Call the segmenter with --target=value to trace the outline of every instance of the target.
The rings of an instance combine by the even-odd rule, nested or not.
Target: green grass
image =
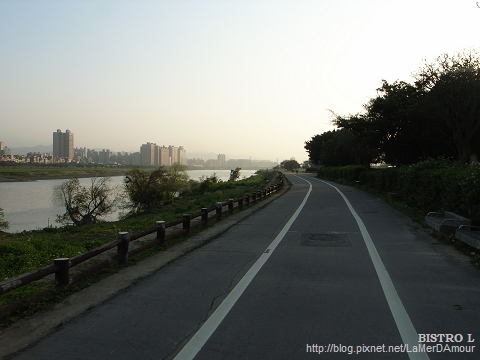
[[[194,184],[185,195],[166,205],[154,212],[137,215],[120,221],[99,223],[80,227],[68,226],[60,228],[50,228],[18,233],[0,233],[0,282],[36,269],[53,264],[53,259],[61,257],[74,257],[116,239],[118,232],[125,231],[134,234],[153,227],[156,221],[162,220],[168,222],[181,218],[182,214],[199,212],[202,207],[209,207],[220,201],[225,201],[231,198],[237,198],[263,188],[272,180],[274,173],[265,171],[255,176],[234,182],[223,182],[209,186],[204,194],[200,194]],[[52,284],[40,282],[21,287],[16,290],[0,296],[0,308],[52,287]],[[60,299],[70,293],[86,286],[116,271],[116,266],[111,266],[88,279],[71,287],[65,294],[55,298]],[[141,253],[130,259],[128,263],[133,263],[162,249],[158,247]],[[56,299],[39,302],[29,307],[23,314],[28,314],[40,307],[47,306]],[[1,322],[0,327],[7,326],[15,316]],[[183,240],[182,238],[171,241],[168,246]],[[196,232],[201,230],[195,230],[189,236]]]

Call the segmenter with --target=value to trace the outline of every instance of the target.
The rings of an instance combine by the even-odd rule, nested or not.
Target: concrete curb
[[[239,222],[263,208],[290,189],[291,185],[285,177],[285,186],[278,192],[256,204],[251,205],[243,210],[227,217],[214,225],[171,247],[147,258],[134,265],[127,267],[112,275],[80,291],[69,296],[51,309],[39,312],[27,318],[18,321],[7,328],[0,331],[0,358],[5,359],[11,358],[18,352],[33,345],[59,327],[88,310],[106,301],[119,292],[127,288],[139,280],[155,272],[184,255],[210,242]]]

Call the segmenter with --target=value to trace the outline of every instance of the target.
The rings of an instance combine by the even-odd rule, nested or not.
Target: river
[[[45,228],[48,226],[60,226],[55,222],[56,216],[62,214],[65,210],[63,206],[57,206],[53,204],[53,194],[55,187],[61,185],[66,179],[55,179],[53,180],[42,180],[26,182],[10,182],[0,183],[0,208],[3,208],[4,214],[4,220],[9,221],[9,228],[5,231],[12,232],[18,232]],[[228,181],[230,174],[230,170],[189,170],[187,173],[191,179],[196,180],[203,176],[211,176],[214,172],[221,180]],[[122,184],[123,176],[113,176],[111,185]],[[250,176],[255,173],[255,170],[241,170],[241,178]],[[79,182],[83,185],[89,185],[91,178],[81,178]],[[106,221],[113,221],[117,220],[117,214],[112,214]]]

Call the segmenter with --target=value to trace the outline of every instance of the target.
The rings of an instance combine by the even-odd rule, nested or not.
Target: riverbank
[[[240,221],[252,215],[269,204],[287,191],[289,187],[287,182],[286,186],[279,192],[270,197],[265,197],[263,201],[252,204],[240,211],[226,217],[222,220],[182,241],[174,244],[155,253],[132,266],[128,266],[117,269],[108,276],[97,275],[90,279],[90,286],[84,288],[80,291],[70,293],[63,299],[59,298],[51,304],[43,307],[43,311],[39,311],[32,315],[19,319],[8,327],[0,331],[0,357],[10,358],[14,353],[23,349],[65,323],[80,315],[84,312],[104,302],[117,293],[130,286],[140,279],[149,275],[182,256],[211,241],[225,232]]]
[[[12,168],[0,168],[0,182],[22,182],[42,180],[61,179],[67,179],[76,177],[81,178],[85,178],[99,176],[123,176],[131,168],[74,168],[40,167]]]
[[[236,198],[253,192],[262,189],[269,184],[278,182],[281,174],[271,171],[265,171],[255,176],[234,182],[210,183],[201,193],[199,187],[192,188],[183,196],[151,213],[145,213],[125,219],[113,222],[107,222],[79,227],[68,226],[60,228],[48,228],[18,233],[0,233],[0,249],[5,256],[0,257],[0,280],[8,279],[51,264],[53,259],[65,257],[71,258],[84,253],[112,241],[120,231],[125,231],[131,234],[135,234],[150,228],[159,220],[170,222],[181,219],[182,214],[193,214],[203,208],[207,208],[218,202]],[[39,283],[32,283],[1,296],[0,301],[0,308],[48,289],[47,284]],[[19,316],[27,315],[49,306],[49,301],[33,304]],[[6,327],[10,323],[16,320],[18,315],[12,315],[0,322],[0,328]],[[98,273],[100,277],[108,275],[111,269]],[[135,263],[135,258],[129,259],[129,263]],[[87,286],[93,279],[86,279]]]

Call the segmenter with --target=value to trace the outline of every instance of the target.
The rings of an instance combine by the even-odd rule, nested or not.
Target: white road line
[[[390,309],[404,344],[408,344],[410,351],[413,346],[418,346],[418,335],[408,315],[388,273],[365,226],[363,222],[344,194],[336,187],[323,180],[315,179],[328,185],[335,189],[341,195],[350,211],[354,217],[359,227],[370,256],[388,303]],[[409,360],[428,360],[429,356],[423,352],[408,352]]]
[[[268,247],[269,251],[263,253],[255,263],[237,284],[235,287],[196,333],[177,355],[174,360],[189,360],[194,358],[223,320],[251,282],[256,275],[272,254],[302,210],[312,190],[312,184],[308,181],[301,178],[309,184],[309,189],[302,202],[295,212],[276,237]]]

